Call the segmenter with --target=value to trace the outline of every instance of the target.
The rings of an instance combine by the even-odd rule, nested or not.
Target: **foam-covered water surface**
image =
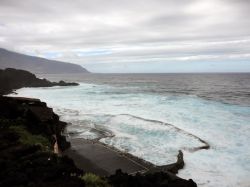
[[[122,87],[105,84],[81,83],[79,87],[28,88],[24,88],[17,91],[18,96],[32,97],[39,98],[44,101],[50,106],[54,108],[54,111],[60,115],[62,120],[69,122],[68,131],[76,136],[91,139],[99,139],[99,141],[142,158],[157,165],[163,165],[174,162],[179,149],[184,151],[185,168],[179,172],[179,177],[192,178],[197,182],[199,186],[211,187],[218,186],[224,187],[229,186],[240,186],[247,187],[250,183],[250,148],[249,144],[250,134],[250,107],[243,105],[226,104],[218,101],[208,100],[194,95],[160,94],[156,92],[130,91],[130,85],[125,85]],[[205,145],[201,140],[206,141],[211,147],[207,150],[192,151],[198,147]]]

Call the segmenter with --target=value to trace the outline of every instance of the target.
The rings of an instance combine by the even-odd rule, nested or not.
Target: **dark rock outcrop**
[[[178,172],[178,170],[182,169],[184,166],[183,152],[180,149],[179,152],[177,156],[177,161],[175,163],[166,165],[160,166],[151,167],[147,173],[147,174],[159,172],[163,172],[173,174],[177,174]]]
[[[196,183],[192,180],[185,180],[177,177],[173,177],[173,176],[168,174],[168,173],[163,172],[159,172],[143,175],[139,174],[139,173],[134,176],[132,176],[122,172],[121,170],[117,170],[115,174],[108,177],[108,181],[114,186],[125,187],[127,186],[132,187],[197,187]]]
[[[58,82],[51,82],[45,79],[40,79],[38,78],[33,74],[27,71],[14,69],[10,68],[8,68],[4,70],[0,70],[0,95],[6,94],[10,93],[13,89],[18,89],[24,87],[43,87],[62,86],[76,86],[79,84],[75,83],[67,83],[63,81]]]
[[[58,115],[55,114],[51,108],[47,107],[46,103],[42,102],[37,99],[33,99],[18,97],[4,97],[0,96],[0,118],[5,119],[11,120],[15,122],[21,120],[22,124],[30,133],[34,135],[38,134],[44,136],[49,140],[51,145],[54,145],[55,141],[55,136],[60,150],[64,150],[70,146],[69,141],[68,143],[63,135],[62,137],[62,133],[67,124],[64,122],[60,121]]]
[[[47,107],[46,104],[36,99],[18,98],[4,97],[0,95],[0,167],[2,168],[0,171],[0,186],[30,186],[34,187],[47,186],[63,186],[67,187],[76,186],[84,186],[84,181],[79,177],[83,175],[83,171],[77,168],[72,160],[54,153],[54,144],[57,143],[60,149],[64,150],[71,145],[66,140],[62,133],[66,125],[66,123],[59,121],[59,117],[54,113],[52,109]]]

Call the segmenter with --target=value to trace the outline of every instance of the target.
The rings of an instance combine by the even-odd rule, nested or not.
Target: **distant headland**
[[[8,94],[14,90],[17,89],[24,87],[43,87],[62,86],[76,86],[79,84],[77,83],[67,83],[63,81],[57,82],[51,82],[46,79],[40,79],[38,78],[33,74],[27,71],[23,70],[19,70],[11,68],[6,68],[8,69],[2,70],[0,68],[0,94]]]
[[[68,74],[79,73],[89,73],[89,71],[81,66],[76,64],[52,60],[47,59],[33,56],[26,55],[14,52],[1,48],[0,49],[0,69],[11,68],[26,70],[36,74],[65,74],[70,73]]]

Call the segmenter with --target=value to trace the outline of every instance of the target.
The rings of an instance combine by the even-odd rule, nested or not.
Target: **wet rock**
[[[110,176],[108,179],[110,183],[114,186],[118,186],[123,187],[127,186],[134,187],[146,187],[144,186],[151,187],[197,187],[196,183],[195,183],[191,180],[186,180],[178,178],[174,178],[172,177],[167,173],[163,172],[159,172],[147,174],[146,175],[138,174],[134,176],[132,176],[122,172],[121,170],[117,170],[115,174]]]
[[[183,153],[180,149],[179,152],[177,156],[177,161],[175,163],[162,166],[159,166],[151,167],[147,173],[164,172],[171,174],[169,175],[176,174],[178,173],[178,170],[182,169],[184,166],[184,162]]]

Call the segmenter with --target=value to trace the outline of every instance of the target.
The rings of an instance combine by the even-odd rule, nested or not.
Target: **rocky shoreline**
[[[12,92],[17,89],[19,89],[25,87],[43,87],[62,86],[76,86],[79,84],[77,83],[67,83],[63,81],[55,82],[51,82],[46,79],[40,79],[38,78],[33,74],[27,71],[23,70],[11,69],[13,68],[8,68],[4,70],[1,70],[0,68],[0,95],[3,95],[8,94]]]
[[[72,141],[72,148],[63,134],[65,128],[67,124],[59,120],[59,116],[55,114],[51,108],[47,107],[46,103],[42,102],[38,99],[0,96],[0,166],[5,169],[0,171],[0,186],[68,186],[72,187],[83,186],[140,186],[193,187],[198,186],[191,180],[184,180],[174,175],[178,170],[184,166],[183,156],[180,151],[177,162],[172,165],[159,167],[155,167],[144,161],[131,155],[112,150],[111,151],[97,143],[92,142],[88,144],[81,141],[75,143]],[[81,154],[78,159],[82,165],[78,167],[78,163],[70,158],[77,150],[72,149],[76,144],[87,147],[89,158],[96,158],[100,162],[98,167],[103,164],[115,170],[118,169],[120,164],[126,166],[129,170],[135,166],[128,164],[130,159],[149,169],[140,173],[136,172],[132,174],[128,174],[121,170],[115,172],[104,177],[93,174],[88,174],[88,166],[93,168],[93,163]],[[10,84],[5,84],[7,79],[3,79],[4,76],[0,76],[1,89],[1,95],[9,93],[15,89],[25,86],[33,87],[50,85],[51,86],[56,85],[46,80],[38,79],[31,74],[24,71],[15,70],[11,69],[6,71],[18,72],[18,77],[8,79]],[[33,77],[34,82],[24,79],[23,73],[29,77]],[[63,86],[78,85],[75,83],[63,83]],[[71,154],[66,156],[63,152],[70,150]],[[109,162],[107,158],[115,158]],[[43,80],[44,84],[38,81]],[[2,72],[7,70],[1,70],[0,75]]]
[[[0,173],[0,186],[75,186],[84,186],[85,181],[80,178],[85,174],[84,167],[79,169],[69,157],[56,153],[54,147],[56,142],[60,151],[66,151],[71,145],[62,134],[67,124],[60,121],[58,116],[46,104],[37,99],[0,96],[0,116],[1,130],[0,137],[1,141],[0,148],[0,165],[6,169]],[[130,175],[119,170],[113,174],[105,177],[107,184],[114,186],[144,186],[145,182],[149,186],[162,186],[161,184],[167,182],[168,186],[197,186],[192,180],[185,180],[177,177],[168,170],[164,170],[155,168],[155,170],[149,170],[143,174],[136,174]],[[102,162],[106,162],[104,155]],[[113,165],[114,169],[120,169]],[[182,160],[181,155],[179,160]],[[134,181],[131,185],[131,181]]]

